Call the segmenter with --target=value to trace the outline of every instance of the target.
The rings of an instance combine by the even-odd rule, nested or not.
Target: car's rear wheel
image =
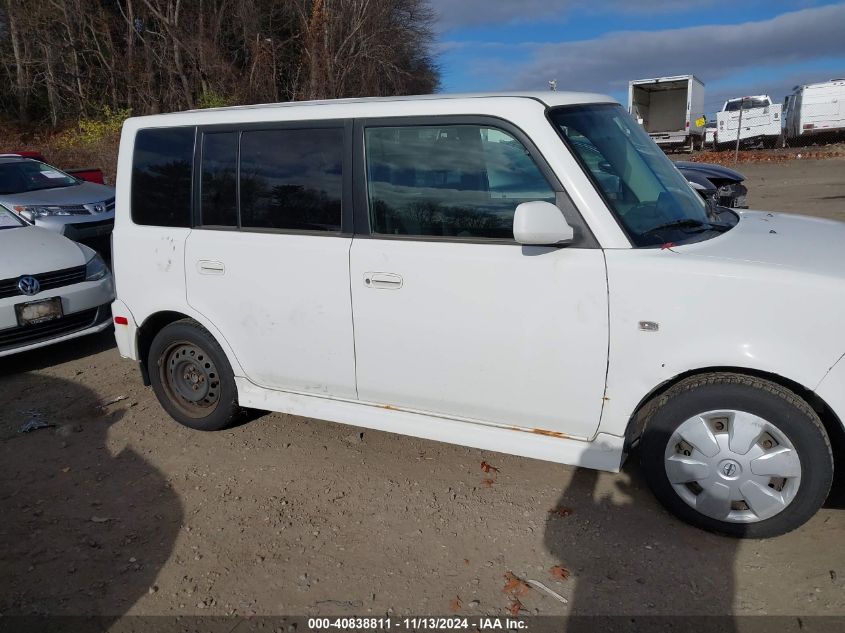
[[[806,402],[791,391],[773,382],[745,375],[726,373],[713,373],[691,377],[673,386],[650,406],[641,443],[641,463],[650,486],[663,505],[678,517],[700,528],[729,535],[755,538],[770,537],[793,530],[811,518],[827,498],[833,475],[833,459],[829,439],[819,417]]]
[[[227,358],[217,342],[208,331],[191,319],[184,319],[165,326],[154,338],[149,353],[150,380],[156,395],[163,408],[178,422],[193,429],[211,431],[225,428],[233,423],[241,413],[238,404],[233,372]]]

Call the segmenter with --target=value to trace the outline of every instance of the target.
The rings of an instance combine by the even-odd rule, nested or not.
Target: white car
[[[830,436],[840,434],[845,413],[845,250],[845,224],[772,213],[710,210],[645,132],[610,96],[552,93],[368,99],[226,108],[134,118],[124,123],[118,166],[114,261],[118,292],[113,311],[120,355],[138,362],[166,412],[182,424],[204,431],[225,428],[247,407],[284,412],[614,472],[636,445],[648,482],[665,507],[696,526],[739,536],[767,537],[795,528],[810,518],[826,499],[834,472]]]
[[[102,258],[89,247],[74,242],[52,231],[28,225],[7,209],[0,205],[0,357],[22,352],[101,331],[111,326],[110,304],[114,298],[112,277]]]

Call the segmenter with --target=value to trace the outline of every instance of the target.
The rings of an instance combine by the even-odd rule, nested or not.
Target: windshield
[[[25,226],[25,223],[8,210],[1,206],[0,207],[0,230],[15,228]]]
[[[770,105],[769,100],[764,98],[746,98],[727,102],[724,109],[727,112],[738,111],[741,109],[745,110],[755,108],[765,107]]]
[[[591,176],[618,220],[635,246],[654,246],[671,242],[694,241],[713,236],[708,233],[714,228],[708,216],[706,204],[647,134],[621,106],[612,104],[557,107],[551,113],[551,118],[564,140]]]
[[[48,165],[31,159],[11,162],[0,163],[0,194],[12,194],[77,185],[80,181]]]

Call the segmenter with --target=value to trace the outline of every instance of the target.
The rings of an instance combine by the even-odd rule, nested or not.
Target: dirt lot
[[[271,413],[228,431],[206,435],[180,428],[163,413],[150,390],[142,386],[135,365],[119,360],[110,332],[98,336],[0,360],[0,505],[6,518],[0,525],[0,613],[101,614],[505,614],[511,603],[503,590],[506,572],[542,582],[569,600],[568,606],[534,588],[521,598],[526,614],[845,614],[845,513],[834,499],[803,529],[773,540],[743,542],[702,533],[669,517],[652,499],[632,458],[619,476]],[[845,219],[845,159],[745,165],[752,206]],[[35,416],[56,426],[20,436],[17,428]],[[556,579],[549,569],[563,565],[572,575]],[[482,472],[482,461],[499,469],[499,474]],[[571,509],[562,516],[548,511],[562,507]]]

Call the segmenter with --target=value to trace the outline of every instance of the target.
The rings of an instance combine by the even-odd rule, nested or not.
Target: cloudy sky
[[[444,92],[548,89],[548,81],[556,78],[559,90],[583,90],[610,94],[626,103],[628,81],[632,79],[694,73],[706,84],[705,104],[708,114],[720,109],[724,98],[754,94],[769,94],[778,101],[795,85],[845,76],[845,1],[814,0],[431,0],[438,15],[438,53],[442,71]]]

